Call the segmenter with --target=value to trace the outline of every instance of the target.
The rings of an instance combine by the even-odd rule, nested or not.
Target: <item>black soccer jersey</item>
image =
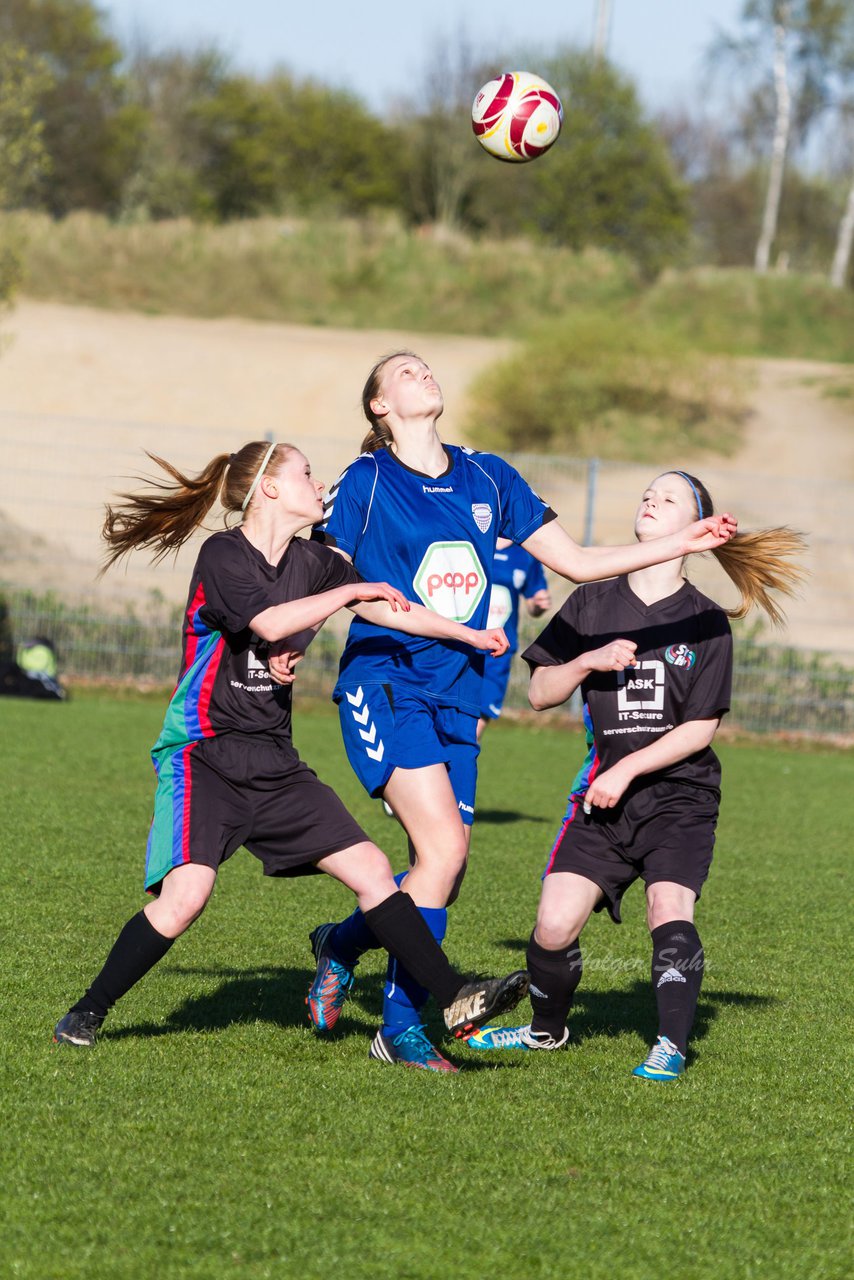
[[[291,730],[291,687],[274,683],[268,668],[269,645],[249,630],[250,620],[269,607],[317,594],[344,584],[362,581],[360,575],[344,558],[321,544],[294,537],[278,565],[271,565],[238,528],[213,534],[202,546],[191,581],[183,628],[183,648],[180,674],[153,752],[170,751],[191,742],[231,732],[268,735],[289,741]]]
[[[539,666],[561,664],[622,637],[637,643],[636,665],[623,672],[592,672],[582,683],[585,722],[592,739],[590,753],[573,786],[573,794],[585,792],[593,777],[673,728],[689,721],[719,717],[729,709],[732,673],[732,641],[728,619],[721,608],[686,582],[669,597],[648,606],[633,592],[626,577],[579,586],[523,656],[532,670]],[[720,782],[720,766],[714,751],[710,747],[650,776],[649,780],[664,777],[716,789]]]

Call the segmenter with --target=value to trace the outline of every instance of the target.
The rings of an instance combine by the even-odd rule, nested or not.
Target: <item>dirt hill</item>
[[[184,552],[175,569],[110,574],[99,589],[93,585],[103,500],[146,467],[144,448],[194,470],[214,453],[269,433],[297,444],[310,456],[315,472],[328,483],[356,452],[364,431],[358,396],[367,370],[379,355],[398,348],[414,348],[430,362],[442,382],[448,407],[442,424],[445,438],[458,441],[466,390],[473,376],[510,347],[485,339],[383,331],[347,331],[235,320],[203,320],[121,313],[24,301],[6,318],[0,368],[0,432],[4,461],[0,508],[0,579],[90,593],[139,594],[155,586],[169,598],[182,598],[189,552]],[[813,538],[813,596],[791,611],[791,638],[797,643],[835,650],[854,650],[854,618],[849,591],[854,559],[848,516],[854,485],[854,373],[849,367],[788,360],[755,361],[750,418],[740,453],[712,467],[696,464],[720,500],[749,524],[786,522],[807,530]],[[630,511],[625,495],[636,488],[636,475],[629,471],[602,492],[595,538],[613,543],[627,537]]]

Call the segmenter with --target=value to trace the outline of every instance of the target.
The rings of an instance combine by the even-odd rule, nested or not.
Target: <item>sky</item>
[[[545,49],[568,43],[591,46],[600,0],[426,0],[407,5],[399,0],[315,0],[314,4],[301,0],[97,0],[123,46],[138,34],[155,47],[198,47],[212,42],[230,54],[238,68],[261,74],[281,65],[296,75],[355,92],[375,113],[412,94],[435,47],[462,34],[476,52],[494,56],[496,71],[510,69],[538,70],[534,67],[505,67],[503,50]],[[644,104],[652,110],[695,98],[703,72],[703,54],[719,30],[735,31],[744,0],[610,0],[609,57],[637,81]]]

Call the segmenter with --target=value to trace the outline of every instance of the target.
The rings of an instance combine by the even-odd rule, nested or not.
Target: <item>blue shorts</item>
[[[395,768],[414,769],[440,763],[446,765],[463,824],[473,824],[479,748],[476,735],[477,718],[454,707],[443,706],[402,685],[377,685],[340,687],[339,713],[345,749],[351,766],[367,792],[373,797],[380,796]]]
[[[512,654],[508,653],[497,659],[487,657],[480,697],[481,717],[485,719],[497,719],[501,714],[511,672]]]

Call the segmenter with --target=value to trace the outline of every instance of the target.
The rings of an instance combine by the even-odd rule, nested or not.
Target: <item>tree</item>
[[[14,208],[23,202],[32,190],[47,167],[47,159],[42,137],[42,126],[37,117],[37,101],[49,78],[43,65],[28,55],[25,50],[7,43],[0,43],[0,209]],[[0,242],[0,307],[7,304],[20,275],[20,258],[15,246],[4,238]]]
[[[791,117],[791,104],[787,52],[788,30],[790,19],[790,5],[786,3],[775,4],[774,28],[773,80],[776,109],[769,176],[761,228],[755,255],[755,270],[761,274],[768,270],[771,248],[776,232]]]
[[[679,179],[662,137],[644,116],[634,84],[611,65],[584,52],[567,50],[540,61],[543,76],[555,87],[564,105],[565,121],[561,137],[545,158],[521,167],[506,180],[507,165],[494,167],[491,204],[505,210],[512,204],[507,189],[512,183],[516,188],[513,199],[519,228],[575,248],[598,246],[631,256],[649,277],[686,252],[690,231],[687,189]],[[505,190],[502,200],[494,195],[500,181]]]
[[[747,266],[755,263],[756,234],[767,187],[766,165],[744,148],[735,131],[721,123],[719,113],[694,113],[684,108],[663,113],[658,122],[680,176],[688,186],[692,208],[693,256],[696,261],[723,266]],[[780,258],[799,270],[822,270],[832,249],[838,196],[833,183],[827,177],[790,162],[785,171],[775,243]]]
[[[229,75],[227,60],[214,46],[190,52],[175,50],[155,51],[138,39],[128,56],[126,73],[129,99],[143,112],[146,124],[136,163],[123,190],[122,206],[125,213],[138,213],[158,219],[185,216],[210,216],[215,210],[211,193],[204,188],[202,171],[208,154],[206,137],[199,115],[200,104],[216,99]]]
[[[281,71],[266,81],[262,89],[276,116],[276,150],[278,158],[279,202],[287,207],[304,208],[322,206],[348,214],[360,214],[376,206],[401,207],[405,154],[398,131],[375,117],[353,94],[308,81],[300,81]]]
[[[837,95],[835,117],[837,137],[841,142],[845,158],[845,169],[849,178],[847,196],[838,226],[836,242],[830,273],[830,283],[837,288],[843,288],[848,276],[854,238],[854,13],[849,12],[841,37],[836,46],[836,73]]]
[[[836,288],[842,288],[847,278],[854,239],[854,178],[849,189],[844,211],[839,224],[836,246],[830,273],[830,283]]]
[[[478,218],[472,216],[472,204],[490,162],[475,144],[470,121],[472,103],[479,88],[496,74],[495,68],[482,55],[477,55],[464,31],[459,30],[454,37],[437,41],[429,52],[416,97],[406,104],[408,122],[404,128],[408,171],[407,195],[413,220],[422,223],[436,223],[446,228],[470,228]]]
[[[26,199],[48,166],[43,137],[43,122],[37,118],[38,99],[50,83],[50,77],[44,64],[27,53],[25,49],[8,44],[0,44],[0,209],[15,208]]]
[[[38,95],[38,116],[43,124],[43,142],[51,163],[50,180],[41,182],[39,201],[54,214],[62,214],[74,208],[84,207],[111,211],[118,207],[124,182],[135,161],[145,122],[139,110],[126,100],[124,83],[120,74],[121,50],[104,30],[99,10],[88,0],[4,0],[0,12],[0,40],[23,46],[31,56],[43,58],[51,77]]]
[[[761,273],[767,270],[778,224],[787,158],[794,145],[802,145],[829,102],[835,52],[842,30],[849,19],[849,0],[745,0],[742,11],[743,33],[736,39],[720,37],[711,49],[711,59],[719,65],[735,66],[753,85],[747,117],[753,130],[765,120],[772,138],[770,159],[761,225],[754,256],[755,269]],[[756,68],[760,69],[757,83]]]

